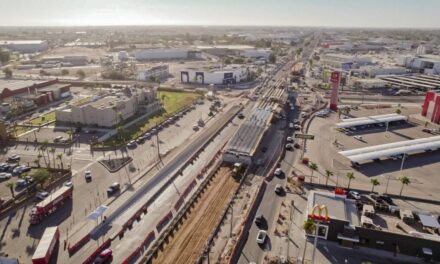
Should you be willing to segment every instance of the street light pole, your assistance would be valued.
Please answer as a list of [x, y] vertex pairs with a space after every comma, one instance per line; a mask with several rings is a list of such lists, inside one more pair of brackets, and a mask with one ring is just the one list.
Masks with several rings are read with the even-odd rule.
[[312, 259], [311, 263], [314, 264], [315, 264], [315, 258], [316, 250], [318, 242], [318, 232], [320, 225], [319, 226], [320, 222], [318, 220], [317, 222], [317, 226], [316, 226], [314, 242], [314, 247], [312, 255]]

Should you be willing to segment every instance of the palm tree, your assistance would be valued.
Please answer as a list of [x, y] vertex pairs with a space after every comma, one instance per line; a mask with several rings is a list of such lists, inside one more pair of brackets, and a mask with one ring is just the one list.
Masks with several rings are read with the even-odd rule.
[[63, 155], [64, 154], [60, 153], [58, 154], [57, 155], [57, 159], [59, 159], [61, 164], [61, 169], [63, 169], [63, 163], [62, 159]]
[[317, 164], [312, 162], [309, 166], [309, 167], [311, 170], [310, 184], [311, 182], [312, 184], [312, 182], [314, 171], [318, 170], [318, 166]]
[[399, 179], [402, 184], [402, 186], [400, 192], [400, 197], [402, 194], [402, 192], [405, 185], [409, 185], [411, 182], [411, 181], [408, 177], [404, 176], [402, 177], [399, 178]]
[[326, 188], [328, 185], [328, 181], [330, 176], [334, 175], [334, 173], [333, 172], [329, 170], [325, 170], [326, 176]]
[[6, 184], [6, 188], [7, 186], [10, 190], [12, 197], [15, 198], [14, 187], [15, 187], [15, 183], [11, 181], [7, 183]]
[[348, 179], [349, 180], [347, 189], [350, 189], [351, 180], [355, 179], [354, 173], [352, 172], [347, 172], [346, 176]]
[[305, 229], [306, 233], [310, 234], [316, 229], [316, 225], [314, 221], [310, 219], [308, 219], [304, 221], [303, 228]]
[[47, 166], [45, 167], [49, 167], [49, 166], [47, 162], [46, 158], [44, 154], [44, 150], [43, 148], [45, 147], [41, 146], [38, 148], [39, 153], [40, 153], [42, 154], [38, 154], [37, 158], [40, 159], [42, 158], [40, 157], [43, 157], [45, 165]]
[[375, 186], [381, 185], [380, 184], [380, 183], [378, 179], [371, 179], [370, 182], [372, 185], [372, 189], [371, 191], [373, 194]]
[[56, 149], [54, 148], [50, 148], [49, 152], [52, 154], [53, 160], [52, 158], [53, 162], [53, 166], [55, 169], [55, 162], [56, 164], [55, 155]]

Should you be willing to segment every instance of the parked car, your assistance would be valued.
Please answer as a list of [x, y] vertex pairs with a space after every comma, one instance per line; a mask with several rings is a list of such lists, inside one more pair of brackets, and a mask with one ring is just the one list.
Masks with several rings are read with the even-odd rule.
[[132, 139], [129, 143], [128, 142], [126, 146], [129, 148], [135, 148], [136, 146], [136, 142], [133, 140]]
[[239, 113], [238, 116], [239, 119], [244, 119], [244, 117], [245, 117], [243, 113]]
[[275, 193], [279, 195], [281, 195], [283, 191], [283, 188], [281, 184], [277, 184], [275, 187]]
[[10, 179], [12, 176], [12, 174], [10, 173], [3, 172], [1, 173], [0, 174], [0, 180]]
[[293, 143], [294, 141], [295, 140], [291, 137], [287, 137], [286, 141], [289, 143]]
[[255, 219], [255, 224], [258, 226], [262, 226], [265, 222], [266, 221], [263, 215], [257, 215]]
[[18, 175], [31, 170], [31, 168], [25, 165], [22, 165], [15, 167], [12, 172], [14, 175]]
[[143, 137], [139, 137], [136, 141], [137, 144], [140, 144], [144, 142], [144, 138]]
[[63, 138], [63, 136], [59, 136], [55, 137], [56, 138], [52, 141], [54, 142], [57, 143], [55, 142], [60, 142]]
[[299, 143], [295, 143], [294, 146], [294, 148], [299, 149], [300, 148], [300, 144]]
[[284, 173], [283, 172], [281, 168], [277, 168], [276, 170], [275, 168], [274, 175], [276, 176], [280, 176]]
[[263, 146], [261, 150], [264, 154], [268, 149], [266, 146]]
[[112, 250], [110, 249], [106, 249], [102, 251], [96, 259], [95, 258], [94, 264], [101, 264], [111, 260], [113, 258], [112, 254]]
[[110, 195], [111, 195], [119, 191], [120, 189], [120, 184], [117, 182], [113, 182], [115, 183], [112, 183], [110, 187], [107, 190], [107, 194]]
[[294, 150], [294, 145], [290, 143], [289, 143], [285, 145], [285, 149], [287, 150], [291, 150], [289, 151]]
[[358, 192], [354, 191], [349, 191], [348, 195], [350, 195], [348, 196], [356, 200], [360, 200], [361, 198], [360, 194]]
[[8, 161], [15, 162], [19, 161], [20, 160], [20, 156], [18, 154], [14, 154], [8, 157]]
[[11, 165], [7, 163], [4, 163], [0, 164], [0, 171], [5, 172], [9, 171], [9, 169]]
[[42, 200], [44, 200], [47, 196], [48, 198], [49, 193], [44, 191], [45, 192], [39, 192], [36, 194], [36, 198]]
[[129, 170], [131, 171], [135, 171], [136, 169], [136, 168], [133, 163], [130, 163], [128, 166]]
[[199, 126], [197, 125], [193, 125], [193, 129], [194, 131], [198, 131], [199, 130]]
[[64, 183], [64, 186], [69, 187], [73, 186], [73, 182], [72, 181], [68, 181]]
[[256, 240], [258, 244], [264, 244], [265, 241], [267, 236], [267, 232], [264, 230], [259, 230], [257, 236]]
[[91, 171], [88, 170], [84, 172], [84, 176], [86, 181], [88, 182], [92, 180], [92, 175]]

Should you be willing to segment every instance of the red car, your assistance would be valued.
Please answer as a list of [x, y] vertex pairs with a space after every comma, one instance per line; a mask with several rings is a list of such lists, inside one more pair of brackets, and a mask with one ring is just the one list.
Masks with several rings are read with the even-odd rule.
[[104, 249], [100, 254], [95, 260], [94, 262], [95, 264], [99, 264], [106, 263], [106, 262], [111, 260], [112, 258], [112, 250], [110, 249]]

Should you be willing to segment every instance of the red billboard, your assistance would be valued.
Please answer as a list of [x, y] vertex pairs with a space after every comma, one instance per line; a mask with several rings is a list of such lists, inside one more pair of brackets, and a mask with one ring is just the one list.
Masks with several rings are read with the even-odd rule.
[[339, 84], [340, 78], [340, 72], [334, 71], [336, 72], [333, 72], [331, 73], [330, 82], [334, 84]]

